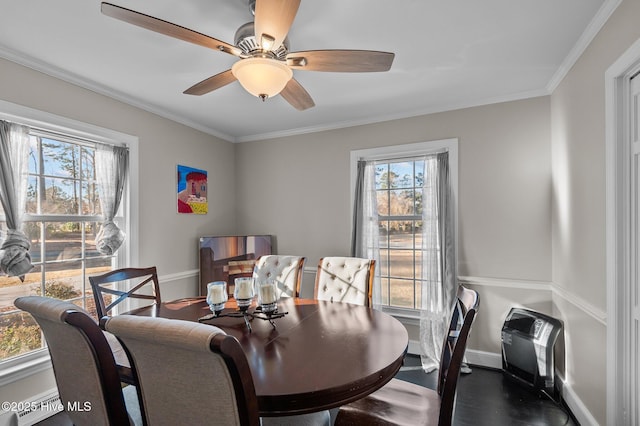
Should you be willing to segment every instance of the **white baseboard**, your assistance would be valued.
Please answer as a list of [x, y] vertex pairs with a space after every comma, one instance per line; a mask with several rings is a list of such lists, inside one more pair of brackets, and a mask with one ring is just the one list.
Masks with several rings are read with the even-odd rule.
[[564, 383], [562, 390], [562, 397], [574, 416], [578, 423], [583, 426], [599, 426], [598, 421], [593, 416], [586, 405], [582, 401], [573, 390], [570, 385]]
[[63, 406], [58, 394], [57, 388], [54, 388], [39, 394], [25, 401], [17, 402], [14, 412], [17, 414], [19, 426], [31, 426], [63, 410]]

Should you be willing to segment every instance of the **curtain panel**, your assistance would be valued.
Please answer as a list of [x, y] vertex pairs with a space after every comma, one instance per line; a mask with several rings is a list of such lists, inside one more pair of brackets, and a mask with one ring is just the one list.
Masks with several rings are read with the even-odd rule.
[[96, 248], [101, 254], [110, 255], [114, 254], [124, 242], [126, 235], [115, 223], [114, 219], [120, 207], [122, 196], [125, 190], [129, 167], [129, 152], [127, 147], [98, 144], [96, 148], [96, 162], [95, 166], [96, 178], [100, 195], [100, 201], [104, 220], [96, 237]]
[[379, 227], [377, 205], [377, 198], [375, 184], [375, 162], [370, 161], [358, 160], [357, 169], [356, 185], [354, 199], [354, 209], [351, 256], [376, 260], [376, 265], [374, 272], [374, 279], [372, 293], [372, 303], [374, 309], [380, 309], [381, 302], [380, 266], [379, 243]]
[[30, 246], [30, 241], [21, 229], [26, 205], [28, 178], [29, 132], [28, 127], [5, 121], [0, 121], [0, 201], [3, 207], [6, 219], [7, 229], [3, 232], [4, 236], [0, 235], [0, 271], [9, 276], [17, 276], [24, 282], [24, 275], [33, 268], [29, 252]]
[[423, 268], [420, 321], [421, 358], [423, 369], [428, 372], [439, 367], [443, 338], [448, 329], [447, 320], [451, 315], [457, 293], [456, 240], [455, 208], [453, 200], [450, 176], [448, 151], [426, 157], [423, 190]]

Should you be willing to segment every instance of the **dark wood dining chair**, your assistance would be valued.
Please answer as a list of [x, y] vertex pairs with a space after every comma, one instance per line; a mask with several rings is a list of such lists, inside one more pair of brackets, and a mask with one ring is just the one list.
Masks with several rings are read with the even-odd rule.
[[316, 276], [314, 294], [314, 299], [321, 300], [350, 303], [365, 306], [372, 306], [372, 293], [375, 265], [375, 260], [351, 257], [325, 257], [320, 259], [317, 269]]
[[459, 286], [458, 299], [452, 313], [449, 330], [444, 339], [441, 357], [437, 389], [434, 390], [398, 379], [393, 379], [380, 389], [366, 397], [341, 407], [335, 421], [335, 426], [356, 425], [392, 425], [423, 426], [427, 425], [450, 426], [452, 422], [457, 383], [470, 330], [479, 306], [478, 292]]
[[[157, 304], [161, 304], [160, 290], [156, 267], [144, 268], [126, 268], [114, 270], [101, 275], [91, 276], [89, 278], [95, 300], [96, 310], [98, 318], [108, 315], [114, 307], [128, 298], [152, 300]], [[128, 291], [121, 290], [116, 287], [118, 282], [133, 281]], [[152, 294], [148, 294], [140, 293], [139, 290], [151, 283]]]
[[258, 282], [262, 282], [271, 280], [275, 281], [279, 292], [279, 297], [299, 297], [302, 277], [306, 257], [282, 255], [264, 255], [257, 259], [252, 278]]
[[51, 358], [59, 395], [65, 407], [76, 406], [83, 409], [66, 411], [73, 424], [77, 426], [120, 425], [143, 424], [136, 390], [132, 385], [122, 388], [112, 351], [103, 332], [93, 318], [77, 306], [69, 302], [42, 296], [27, 296], [18, 298], [14, 302], [15, 306], [33, 316], [43, 332]]
[[101, 319], [101, 326], [119, 338], [130, 356], [133, 371], [138, 380], [143, 410], [148, 425], [231, 425], [256, 426], [260, 424], [257, 399], [252, 376], [247, 359], [238, 341], [217, 327], [196, 322], [130, 315], [120, 315]]

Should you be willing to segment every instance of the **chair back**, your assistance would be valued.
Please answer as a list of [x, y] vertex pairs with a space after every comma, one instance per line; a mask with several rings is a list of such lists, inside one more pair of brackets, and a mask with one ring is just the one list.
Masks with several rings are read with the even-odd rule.
[[47, 342], [60, 398], [66, 408], [69, 404], [85, 408], [85, 402], [90, 404], [90, 410], [67, 410], [67, 413], [75, 426], [120, 425], [130, 424], [130, 419], [128, 415], [114, 358], [103, 332], [92, 318], [80, 308], [72, 303], [51, 298], [36, 296], [28, 296], [15, 299], [14, 306], [31, 314], [39, 325]]
[[315, 299], [321, 300], [351, 303], [366, 306], [371, 306], [372, 291], [375, 266], [375, 260], [351, 257], [324, 257], [319, 260], [316, 276], [314, 295]]
[[[152, 300], [157, 304], [161, 304], [160, 290], [156, 267], [144, 268], [125, 268], [111, 271], [101, 275], [93, 276], [89, 277], [95, 301], [96, 309], [98, 318], [108, 315], [114, 307], [128, 298]], [[130, 280], [134, 283], [130, 285], [130, 289], [126, 291], [116, 288], [116, 283]], [[139, 293], [139, 289], [151, 283], [152, 294], [147, 294]]]
[[479, 296], [476, 291], [459, 286], [457, 301], [453, 309], [448, 333], [445, 336], [442, 350], [437, 390], [441, 398], [439, 421], [439, 425], [450, 425], [452, 421], [457, 384], [470, 330], [480, 303]]
[[148, 424], [185, 424], [256, 425], [260, 423], [254, 385], [248, 363], [239, 343], [235, 338], [214, 326], [186, 321], [128, 315], [120, 315], [104, 319], [102, 323], [105, 329], [118, 337], [130, 356], [133, 370], [138, 380], [142, 403]]
[[257, 260], [254, 268], [253, 277], [256, 282], [263, 282], [271, 280], [275, 281], [279, 292], [279, 297], [299, 297], [303, 269], [306, 257], [279, 255], [263, 255]]

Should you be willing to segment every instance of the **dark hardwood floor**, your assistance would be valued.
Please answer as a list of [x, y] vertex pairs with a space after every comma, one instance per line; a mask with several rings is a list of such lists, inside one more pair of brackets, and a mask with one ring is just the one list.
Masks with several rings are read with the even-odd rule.
[[[546, 397], [542, 397], [531, 391], [503, 377], [501, 371], [472, 366], [472, 374], [464, 374], [460, 377], [454, 419], [454, 426], [498, 426], [502, 425], [517, 426], [557, 426], [561, 425], [576, 426], [577, 422], [569, 415], [567, 410]], [[428, 374], [424, 373], [420, 367], [419, 357], [408, 355], [405, 364], [396, 377], [405, 380], [427, 387], [434, 388], [437, 380], [437, 372]], [[64, 412], [38, 423], [39, 426], [70, 426], [71, 422]], [[337, 410], [331, 410], [334, 415]]]
[[[505, 378], [500, 370], [472, 366], [472, 374], [461, 374], [458, 384], [456, 405], [453, 426], [495, 426], [499, 425], [520, 426], [556, 426], [563, 425], [574, 426], [578, 424], [572, 417], [565, 408], [560, 406], [547, 397], [542, 397], [530, 390]], [[427, 374], [421, 370], [419, 357], [410, 355], [406, 357], [405, 364], [396, 377], [405, 380], [431, 388], [435, 388], [437, 380], [437, 372]]]

